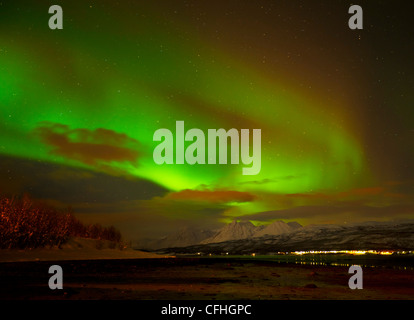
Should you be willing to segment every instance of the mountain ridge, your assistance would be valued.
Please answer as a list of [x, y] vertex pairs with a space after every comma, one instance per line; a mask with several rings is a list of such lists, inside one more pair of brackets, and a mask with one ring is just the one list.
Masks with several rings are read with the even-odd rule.
[[305, 251], [356, 250], [414, 250], [414, 220], [409, 222], [370, 223], [331, 225], [315, 225], [303, 227], [289, 232], [285, 232], [278, 235], [269, 235], [221, 242], [201, 244], [182, 248], [169, 248], [163, 252], [186, 253], [207, 252], [221, 254], [228, 251], [232, 254], [249, 254], [253, 252], [263, 254], [269, 254], [277, 252]]
[[282, 221], [276, 221], [268, 225], [255, 226], [249, 221], [240, 221], [234, 220], [230, 223], [217, 230], [211, 230], [195, 228], [185, 227], [162, 238], [161, 239], [143, 240], [135, 247], [142, 249], [159, 249], [171, 247], [182, 247], [201, 244], [217, 243], [227, 241], [247, 239], [267, 235], [278, 235], [286, 232], [290, 232], [302, 227], [299, 223], [295, 222], [286, 223]]

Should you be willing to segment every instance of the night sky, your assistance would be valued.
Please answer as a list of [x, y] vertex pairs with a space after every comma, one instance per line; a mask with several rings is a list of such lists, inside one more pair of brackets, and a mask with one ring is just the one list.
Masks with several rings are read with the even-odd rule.
[[[349, 1], [233, 1], [39, 1], [0, 1], [0, 192], [7, 195], [29, 193], [32, 197], [62, 208], [70, 205], [81, 220], [117, 226], [126, 238], [155, 237], [185, 226], [218, 227], [235, 219], [249, 219], [256, 224], [265, 224], [275, 220], [297, 221], [305, 225], [313, 223], [345, 223], [414, 218], [414, 45], [413, 4], [408, 1], [357, 1], [364, 11], [364, 30], [348, 29]], [[176, 121], [184, 120], [186, 129], [261, 129], [261, 172], [257, 175], [241, 175], [243, 165], [155, 164], [153, 134], [159, 128], [169, 128], [174, 134]], [[63, 30], [50, 30], [48, 7], [57, 3], [63, 7]]]

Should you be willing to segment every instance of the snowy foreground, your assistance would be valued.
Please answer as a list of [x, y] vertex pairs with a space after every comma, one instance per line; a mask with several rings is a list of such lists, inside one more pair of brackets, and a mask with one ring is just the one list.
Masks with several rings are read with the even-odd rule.
[[108, 241], [103, 241], [91, 239], [77, 238], [72, 238], [60, 248], [55, 247], [51, 248], [43, 248], [27, 250], [19, 250], [15, 249], [5, 250], [7, 249], [0, 250], [0, 262], [38, 261], [50, 261], [73, 260], [109, 259], [126, 259], [149, 258], [163, 258], [166, 256], [131, 249], [131, 248], [120, 249], [112, 244]]

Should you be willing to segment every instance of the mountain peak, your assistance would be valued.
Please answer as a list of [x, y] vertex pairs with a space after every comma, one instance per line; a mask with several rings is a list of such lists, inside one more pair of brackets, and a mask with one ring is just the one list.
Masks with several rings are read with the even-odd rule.
[[286, 223], [282, 221], [276, 221], [266, 226], [262, 229], [255, 233], [254, 237], [260, 237], [266, 235], [277, 235], [288, 232], [293, 231], [295, 228]]
[[278, 235], [287, 232], [289, 232], [302, 227], [299, 223], [293, 222], [286, 223], [282, 221], [276, 221], [266, 226], [254, 226], [252, 222], [248, 220], [242, 220], [240, 221], [235, 220], [218, 230], [207, 230], [185, 226], [166, 236], [161, 239], [155, 240], [141, 241], [140, 248], [150, 248], [155, 249], [171, 247], [182, 247], [191, 245], [202, 244], [215, 243], [234, 240], [238, 240], [264, 236], [265, 235]]
[[201, 242], [204, 243], [211, 243], [227, 241], [232, 240], [237, 240], [252, 237], [256, 231], [256, 227], [249, 221], [242, 221], [238, 222], [237, 220], [233, 220], [231, 223], [225, 226], [218, 231], [216, 235]]

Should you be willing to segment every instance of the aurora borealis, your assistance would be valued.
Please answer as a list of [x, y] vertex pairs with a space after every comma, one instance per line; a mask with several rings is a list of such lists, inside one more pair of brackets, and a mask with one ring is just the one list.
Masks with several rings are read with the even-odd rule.
[[[299, 221], [304, 224], [414, 218], [414, 65], [412, 61], [414, 28], [411, 24], [409, 4], [402, 3], [395, 7], [361, 1], [365, 17], [364, 30], [351, 30], [347, 27], [349, 2], [343, 1], [160, 1], [59, 1], [64, 13], [63, 30], [50, 30], [47, 25], [49, 1], [19, 1], [0, 2], [0, 192], [15, 194], [27, 192], [34, 197], [61, 207], [71, 205], [82, 220], [114, 224], [130, 238], [161, 234], [184, 225], [219, 226], [234, 219], [247, 218], [258, 224], [278, 219]], [[186, 164], [158, 165], [153, 162], [154, 132], [162, 127], [174, 130], [176, 121], [185, 121], [187, 128], [261, 129], [261, 171], [257, 176], [241, 175], [242, 165], [192, 165]]]

